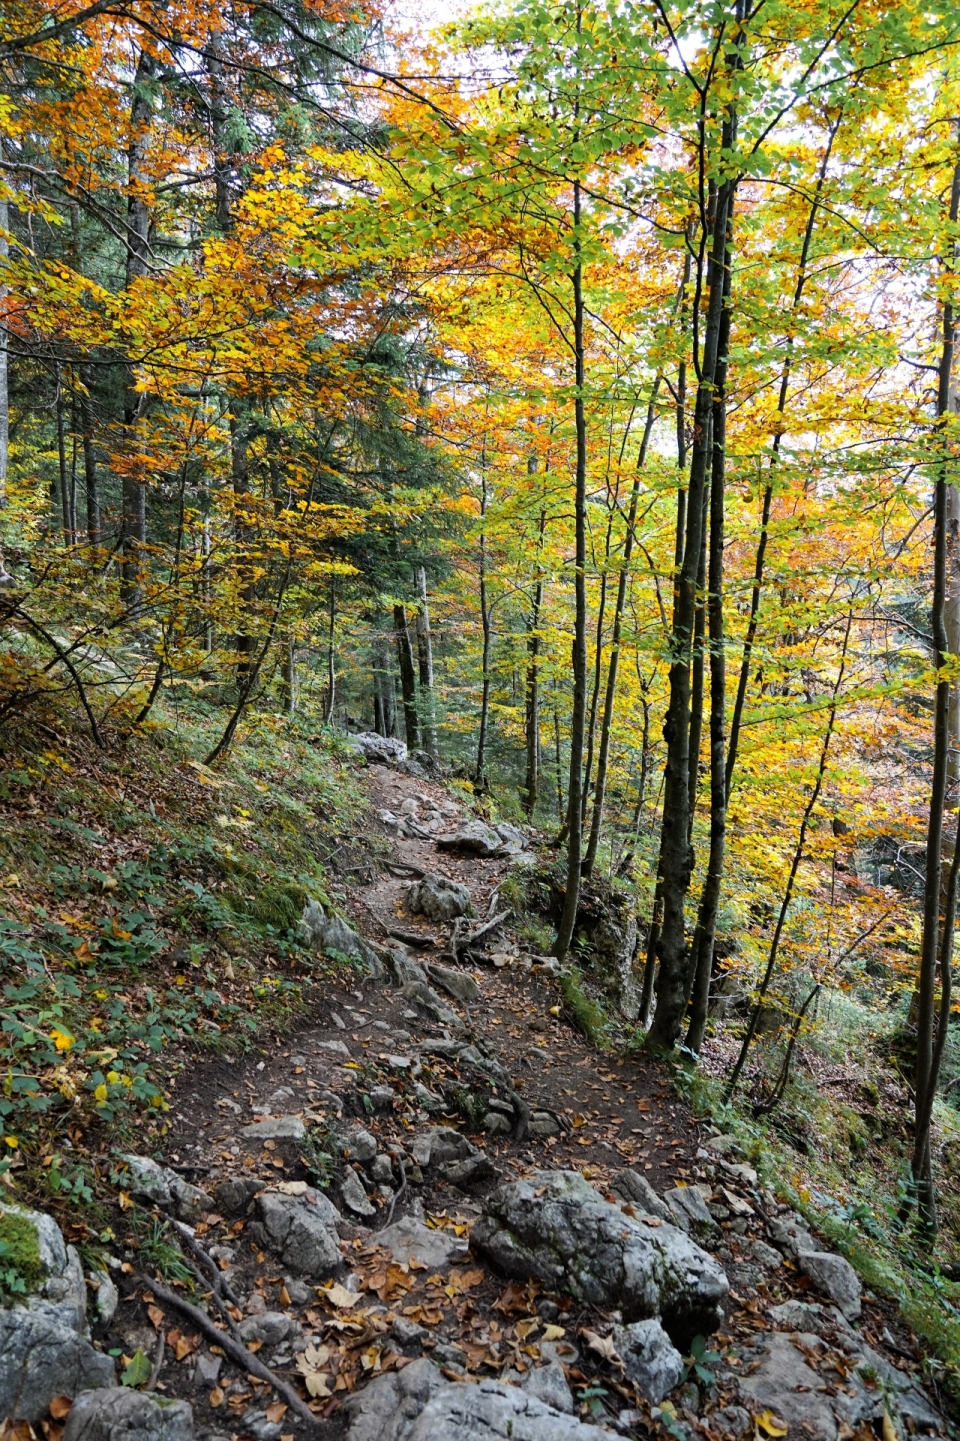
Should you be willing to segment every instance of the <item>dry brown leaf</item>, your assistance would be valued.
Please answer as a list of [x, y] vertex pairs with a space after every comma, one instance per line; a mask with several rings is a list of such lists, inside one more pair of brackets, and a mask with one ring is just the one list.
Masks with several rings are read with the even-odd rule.
[[620, 1359], [611, 1337], [603, 1337], [591, 1330], [585, 1329], [580, 1333], [586, 1341], [588, 1346], [604, 1359], [610, 1361], [615, 1361]]
[[288, 1408], [287, 1404], [281, 1401], [275, 1401], [266, 1408], [266, 1417], [269, 1422], [273, 1424], [279, 1423], [282, 1419]]
[[147, 1314], [155, 1329], [159, 1331], [165, 1320], [165, 1315], [162, 1309], [154, 1304], [147, 1307]]
[[225, 1394], [221, 1387], [215, 1386], [209, 1394], [209, 1404], [215, 1409], [222, 1405], [225, 1398]]
[[70, 1412], [72, 1405], [72, 1399], [64, 1394], [53, 1398], [50, 1403], [49, 1408], [50, 1415], [57, 1420], [64, 1420]]
[[349, 1309], [357, 1305], [363, 1298], [361, 1292], [352, 1292], [336, 1281], [328, 1288], [322, 1288], [318, 1291], [320, 1296], [338, 1309]]

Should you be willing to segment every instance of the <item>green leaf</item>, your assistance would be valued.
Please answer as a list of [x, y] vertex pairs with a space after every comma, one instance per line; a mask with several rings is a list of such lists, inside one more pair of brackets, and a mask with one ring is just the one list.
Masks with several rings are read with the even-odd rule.
[[150, 1358], [139, 1348], [134, 1354], [130, 1361], [121, 1374], [121, 1385], [135, 1388], [143, 1386], [149, 1379], [152, 1372], [152, 1363]]

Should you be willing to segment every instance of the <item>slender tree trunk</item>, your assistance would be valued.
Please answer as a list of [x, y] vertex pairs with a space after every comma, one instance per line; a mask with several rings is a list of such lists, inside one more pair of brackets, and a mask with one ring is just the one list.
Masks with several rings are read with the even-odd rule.
[[89, 544], [96, 546], [101, 545], [101, 511], [99, 481], [94, 443], [93, 414], [89, 388], [79, 396], [79, 404], [86, 497], [86, 531]]
[[641, 485], [641, 477], [656, 417], [656, 408], [661, 379], [657, 376], [648, 404], [644, 428], [630, 497], [623, 554], [615, 603], [611, 640], [611, 650], [604, 701], [591, 828], [584, 866], [584, 875], [591, 876], [595, 864], [602, 825], [616, 694], [623, 619], [627, 595]]
[[[702, 738], [705, 667], [706, 578], [707, 524], [708, 493], [704, 489], [704, 518], [701, 524], [701, 551], [697, 574], [693, 640], [691, 652], [689, 767], [688, 785], [689, 799], [688, 825], [691, 845], [699, 784], [700, 759]], [[712, 455], [712, 414], [709, 445]]]
[[555, 770], [558, 816], [558, 820], [562, 833], [565, 823], [566, 808], [563, 787], [563, 777], [561, 735], [559, 714], [556, 698], [556, 682], [554, 681], [553, 725], [554, 731]]
[[[150, 211], [146, 196], [147, 179], [145, 163], [148, 149], [153, 111], [148, 87], [156, 68], [154, 57], [141, 50], [134, 81], [130, 120], [131, 137], [127, 152], [128, 170], [127, 177], [126, 288], [148, 272]], [[146, 484], [137, 459], [139, 418], [142, 398], [136, 390], [136, 374], [132, 365], [124, 366], [124, 416], [127, 454], [122, 480], [120, 593], [122, 601], [130, 608], [139, 604], [142, 594], [140, 570], [142, 561], [139, 549], [146, 542]]]
[[[657, 950], [660, 963], [656, 986], [657, 1005], [649, 1036], [652, 1046], [672, 1050], [678, 1038], [689, 991], [689, 955], [685, 934], [685, 905], [694, 863], [690, 834], [692, 797], [690, 791], [691, 658], [703, 529], [705, 493], [709, 462], [710, 425], [722, 323], [727, 222], [735, 184], [731, 179], [718, 188], [714, 211], [703, 347], [696, 401], [687, 504], [687, 523], [683, 559], [678, 578], [671, 639], [670, 697], [664, 733], [667, 744], [662, 829], [663, 920]], [[733, 132], [732, 120], [723, 128]]]
[[[523, 798], [524, 811], [529, 820], [533, 818], [539, 796], [541, 763], [540, 748], [540, 682], [539, 671], [540, 641], [539, 626], [544, 590], [544, 576], [540, 565], [546, 525], [546, 510], [541, 510], [539, 519], [537, 553], [538, 574], [527, 624], [527, 668], [525, 694], [525, 749], [526, 759]], [[534, 459], [528, 466], [529, 473], [534, 473], [536, 464]]]
[[[728, 254], [724, 269], [724, 305], [712, 416], [712, 465], [709, 508], [709, 567], [707, 609], [710, 668], [710, 825], [709, 854], [692, 948], [694, 966], [692, 1007], [686, 1042], [688, 1049], [699, 1052], [705, 1032], [724, 862], [726, 827], [725, 729], [726, 723], [726, 686], [723, 605], [726, 435], [726, 392], [729, 357], [731, 273]], [[731, 197], [728, 231], [732, 228], [733, 197]]]
[[66, 453], [65, 422], [61, 375], [59, 364], [56, 372], [57, 384], [56, 407], [56, 419], [60, 510], [64, 539], [69, 540], [71, 531], [69, 486]]
[[425, 751], [434, 759], [439, 759], [436, 705], [431, 631], [426, 572], [424, 566], [418, 566], [416, 575], [419, 602], [416, 626], [423, 738]]
[[404, 717], [406, 744], [411, 751], [420, 748], [420, 738], [416, 689], [416, 681], [412, 647], [404, 605], [394, 604], [393, 612]]
[[582, 819], [583, 757], [586, 714], [587, 671], [586, 543], [587, 439], [584, 391], [585, 385], [585, 319], [583, 293], [583, 273], [580, 255], [581, 193], [580, 180], [574, 180], [574, 267], [572, 277], [574, 323], [576, 464], [575, 469], [575, 620], [572, 652], [573, 698], [571, 721], [570, 758], [567, 816], [569, 826], [566, 891], [554, 952], [561, 961], [565, 958], [573, 937], [580, 891], [583, 828]]
[[297, 676], [295, 640], [292, 635], [288, 635], [282, 639], [282, 663], [281, 667], [283, 707], [285, 713], [289, 718], [296, 714], [297, 707]]
[[491, 686], [490, 663], [492, 631], [487, 589], [487, 556], [485, 523], [488, 503], [488, 490], [486, 474], [486, 458], [482, 459], [481, 528], [479, 547], [479, 599], [483, 641], [482, 648], [482, 692], [478, 734], [475, 785], [478, 791], [483, 792], [487, 787], [486, 773], [490, 691]]
[[[939, 960], [942, 964], [943, 991], [948, 994], [956, 884], [956, 866], [951, 867], [951, 884], [945, 907], [944, 935], [940, 940], [940, 919], [944, 818], [947, 790], [951, 682], [943, 676], [949, 655], [945, 620], [947, 584], [948, 498], [954, 467], [948, 426], [951, 407], [956, 336], [956, 313], [952, 300], [945, 298], [942, 310], [941, 351], [938, 377], [937, 412], [940, 455], [936, 473], [934, 500], [932, 632], [938, 676], [935, 693], [933, 770], [927, 836], [923, 922], [917, 994], [917, 1056], [915, 1076], [915, 1121], [912, 1175], [922, 1227], [932, 1232], [937, 1224], [930, 1154], [930, 1126], [949, 1009], [942, 1012], [939, 1036], [935, 1039], [935, 993]], [[960, 159], [954, 169], [949, 206], [950, 240], [944, 268], [951, 277], [956, 272], [958, 248], [955, 235], [960, 207]]]
[[329, 725], [333, 721], [336, 699], [336, 590], [336, 579], [332, 575], [330, 583], [328, 636], [327, 649], [327, 682], [324, 713], [324, 719]]
[[[256, 597], [256, 584], [251, 573], [251, 561], [247, 552], [251, 541], [250, 528], [241, 513], [244, 504], [243, 497], [249, 492], [249, 455], [247, 430], [245, 417], [231, 414], [229, 425], [231, 449], [231, 479], [235, 505], [238, 513], [235, 525], [235, 537], [241, 552], [238, 563], [240, 627], [235, 638], [235, 647], [237, 655], [237, 682], [242, 687], [246, 685], [256, 648], [255, 637], [247, 630], [248, 616]], [[241, 407], [236, 399], [232, 405], [235, 411]]]
[[613, 514], [611, 509], [608, 514], [604, 552], [604, 563], [598, 600], [595, 639], [595, 657], [593, 679], [586, 729], [586, 755], [584, 770], [581, 811], [581, 823], [585, 826], [592, 779], [597, 720], [602, 679], [603, 640], [608, 583], [608, 570], [612, 536]]

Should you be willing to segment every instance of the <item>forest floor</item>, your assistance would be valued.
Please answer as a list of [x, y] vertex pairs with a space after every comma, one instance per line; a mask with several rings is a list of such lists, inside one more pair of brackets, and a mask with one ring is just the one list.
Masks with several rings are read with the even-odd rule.
[[[387, 1156], [409, 1155], [417, 1133], [432, 1123], [460, 1127], [496, 1171], [466, 1192], [428, 1173], [420, 1185], [410, 1179], [391, 1205], [367, 1183], [375, 1214], [341, 1230], [348, 1271], [346, 1289], [302, 1284], [276, 1259], [247, 1215], [208, 1209], [196, 1229], [201, 1244], [216, 1255], [238, 1301], [236, 1317], [282, 1312], [296, 1321], [326, 1379], [312, 1403], [323, 1437], [343, 1435], [342, 1401], [377, 1375], [410, 1363], [391, 1328], [399, 1317], [426, 1327], [425, 1350], [442, 1361], [444, 1375], [468, 1380], [536, 1366], [549, 1315], [561, 1321], [560, 1357], [579, 1414], [630, 1435], [779, 1436], [832, 1437], [891, 1436], [884, 1423], [846, 1424], [842, 1404], [850, 1375], [827, 1338], [795, 1389], [827, 1408], [798, 1423], [761, 1404], [738, 1412], [738, 1377], [758, 1368], [757, 1339], [775, 1328], [768, 1311], [788, 1300], [824, 1301], [796, 1266], [777, 1262], [763, 1241], [769, 1219], [785, 1210], [752, 1171], [710, 1149], [716, 1137], [677, 1096], [669, 1069], [647, 1055], [599, 1052], [569, 1023], [558, 982], [530, 962], [507, 929], [491, 946], [493, 964], [475, 968], [476, 1000], [451, 1001], [467, 1036], [496, 1055], [529, 1105], [554, 1111], [570, 1124], [555, 1136], [491, 1137], [461, 1115], [429, 1116], [419, 1105], [412, 1072], [429, 1084], [456, 1075], [456, 1063], [428, 1049], [450, 1030], [425, 1018], [399, 990], [346, 969], [314, 988], [310, 1013], [284, 1034], [264, 1029], [245, 1057], [194, 1063], [174, 1080], [168, 1133], [155, 1157], [215, 1197], [232, 1178], [300, 1191], [324, 1166], [295, 1139], [252, 1139], [244, 1130], [260, 1118], [281, 1114], [305, 1119], [322, 1139], [343, 1115], [358, 1117]], [[664, 1408], [654, 1408], [631, 1386], [603, 1343], [615, 1318], [562, 1296], [546, 1298], [536, 1284], [507, 1283], [472, 1251], [446, 1267], [399, 1263], [377, 1243], [377, 1230], [409, 1212], [443, 1235], [466, 1242], [487, 1190], [545, 1169], [577, 1170], [603, 1194], [625, 1165], [642, 1173], [658, 1191], [695, 1184], [724, 1201], [727, 1217], [704, 1246], [720, 1258], [732, 1284], [721, 1331], [709, 1340], [715, 1349]], [[200, 1437], [304, 1440], [311, 1430], [262, 1382], [210, 1348], [210, 1339], [142, 1284], [145, 1254], [138, 1256], [119, 1216], [116, 1225], [121, 1303], [114, 1319], [94, 1330], [99, 1344], [125, 1356], [162, 1354], [156, 1390], [191, 1401]], [[428, 961], [449, 945], [449, 926], [433, 926], [404, 912], [404, 896], [414, 871], [443, 873], [469, 887], [477, 916], [485, 918], [509, 862], [438, 853], [433, 840], [394, 838], [388, 862], [348, 889], [341, 908], [369, 941], [391, 945], [390, 931], [407, 933], [409, 955]], [[917, 1342], [889, 1300], [865, 1292], [859, 1333], [904, 1378], [921, 1372]], [[452, 807], [445, 787], [381, 764], [364, 771], [368, 832], [384, 829], [374, 814], [409, 801]], [[288, 1380], [301, 1381], [305, 1362], [281, 1342], [270, 1364]], [[385, 1111], [363, 1097], [388, 1084], [396, 1097]], [[337, 1195], [331, 1156], [330, 1193]]]

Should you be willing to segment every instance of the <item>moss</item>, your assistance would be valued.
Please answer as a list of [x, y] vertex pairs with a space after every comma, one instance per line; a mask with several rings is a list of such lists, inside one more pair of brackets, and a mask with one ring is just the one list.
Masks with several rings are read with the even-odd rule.
[[38, 1234], [35, 1226], [27, 1217], [14, 1211], [0, 1212], [0, 1290], [22, 1293], [32, 1291], [43, 1278], [44, 1270], [40, 1255]]
[[575, 1025], [591, 1043], [599, 1049], [605, 1047], [608, 1018], [602, 1006], [587, 994], [582, 985], [582, 975], [577, 968], [573, 967], [561, 973], [560, 984], [567, 1013]]

